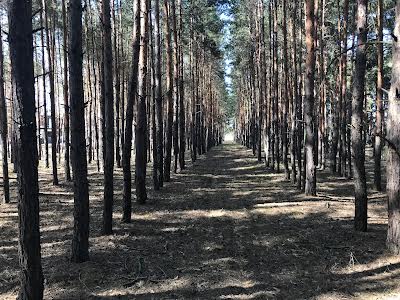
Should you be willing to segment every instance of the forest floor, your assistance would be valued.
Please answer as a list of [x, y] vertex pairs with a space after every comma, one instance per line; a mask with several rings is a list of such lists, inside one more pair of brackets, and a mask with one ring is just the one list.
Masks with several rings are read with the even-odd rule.
[[[369, 228], [368, 233], [356, 233], [353, 229], [352, 181], [329, 175], [328, 171], [319, 172], [318, 197], [305, 197], [295, 189], [291, 183], [284, 180], [284, 174], [274, 174], [265, 170], [264, 166], [256, 161], [251, 152], [236, 144], [225, 144], [214, 149], [180, 174], [173, 176], [173, 182], [166, 185], [160, 193], [149, 191], [149, 203], [144, 206], [133, 205], [133, 224], [121, 224], [122, 181], [121, 170], [116, 171], [115, 188], [116, 194], [114, 236], [100, 237], [102, 198], [102, 174], [90, 173], [91, 228], [90, 249], [91, 261], [80, 265], [69, 263], [73, 205], [71, 184], [52, 187], [49, 170], [40, 169], [42, 252], [46, 299], [325, 299], [400, 299], [400, 258], [388, 255], [385, 251], [386, 223], [386, 197], [382, 194], [370, 193]], [[18, 287], [17, 214], [15, 199], [15, 182], [13, 182], [13, 204], [0, 206], [0, 299], [15, 299]]]

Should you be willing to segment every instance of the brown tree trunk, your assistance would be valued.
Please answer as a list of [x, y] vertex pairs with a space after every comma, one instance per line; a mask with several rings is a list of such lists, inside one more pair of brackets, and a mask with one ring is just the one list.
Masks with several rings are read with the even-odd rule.
[[104, 177], [104, 188], [103, 211], [103, 222], [102, 233], [106, 235], [112, 234], [113, 193], [114, 191], [113, 185], [114, 161], [114, 108], [113, 85], [113, 60], [111, 34], [110, 0], [102, 0], [102, 7], [103, 41], [104, 73], [105, 97], [104, 101], [105, 109], [105, 154]]
[[[48, 132], [48, 128], [47, 107], [47, 95], [46, 80], [47, 72], [46, 68], [45, 51], [45, 43], [44, 30], [41, 30], [41, 35], [42, 57], [42, 69], [43, 75], [42, 79], [43, 87], [43, 109], [44, 115], [43, 113], [44, 123], [44, 129], [45, 151], [45, 162], [46, 168], [49, 168], [49, 151]], [[43, 8], [40, 14], [41, 25], [43, 28], [44, 24], [43, 13], [44, 15]]]
[[52, 39], [50, 33], [48, 10], [46, 3], [46, 0], [42, 0], [42, 6], [44, 10], [45, 25], [46, 33], [47, 50], [49, 74], [50, 100], [51, 122], [51, 142], [52, 160], [52, 164], [53, 184], [58, 185], [57, 160], [57, 130], [56, 123], [55, 100], [55, 96], [54, 73], [54, 57], [51, 45], [52, 43]]
[[[119, 36], [118, 31], [122, 29], [118, 25], [118, 21], [115, 12], [117, 8], [112, 9], [113, 22], [114, 26], [113, 28], [114, 33], [113, 37], [114, 55], [115, 61], [114, 59], [115, 82], [115, 120], [115, 157], [118, 169], [121, 167], [121, 163], [120, 129], [121, 120], [120, 119], [121, 97], [121, 75], [120, 68], [121, 70], [120, 54], [120, 50], [122, 43], [117, 36]], [[117, 0], [117, 4], [119, 3], [118, 9], [121, 10], [121, 4]], [[121, 44], [118, 43], [121, 42]]]
[[136, 143], [136, 189], [137, 203], [143, 204], [147, 201], [146, 180], [146, 171], [147, 157], [146, 153], [147, 149], [147, 122], [146, 99], [147, 69], [148, 41], [148, 0], [140, 0], [140, 42], [140, 46], [138, 66], [139, 67], [137, 83], [138, 82], [137, 118], [136, 137], [135, 139]]
[[314, 87], [315, 65], [315, 55], [314, 40], [315, 36], [314, 27], [314, 0], [306, 0], [306, 44], [307, 52], [306, 63], [305, 86], [304, 112], [305, 122], [305, 155], [306, 163], [305, 191], [306, 195], [316, 195], [316, 169], [314, 161], [315, 127], [314, 129]]
[[365, 86], [366, 60], [367, 25], [367, 0], [357, 0], [357, 35], [358, 33], [356, 58], [354, 76], [354, 81], [352, 105], [352, 126], [351, 130], [352, 150], [352, 154], [354, 158], [354, 171], [355, 205], [355, 229], [359, 231], [367, 231], [367, 192], [365, 166], [365, 149], [363, 137], [364, 125], [364, 108]]
[[174, 81], [173, 88], [174, 101], [173, 108], [174, 106], [173, 129], [173, 137], [174, 159], [174, 173], [177, 173], [179, 156], [179, 106], [180, 98], [179, 100], [180, 91], [179, 93], [180, 68], [180, 64], [178, 40], [177, 20], [176, 13], [176, 9], [175, 0], [171, 0], [170, 3], [171, 6], [170, 9], [172, 25], [173, 39], [173, 83]]
[[160, 0], [155, 0], [154, 5], [155, 12], [154, 33], [154, 72], [155, 70], [154, 79], [155, 107], [155, 115], [156, 131], [155, 138], [157, 147], [156, 152], [157, 152], [156, 159], [156, 174], [159, 187], [162, 187], [164, 179], [163, 177], [164, 157], [164, 141], [163, 134], [164, 136], [163, 121], [163, 108], [162, 85], [162, 79], [161, 56], [161, 40], [160, 17]]
[[164, 9], [165, 39], [166, 65], [166, 93], [165, 97], [167, 104], [167, 113], [166, 136], [165, 153], [166, 153], [164, 165], [164, 181], [169, 182], [171, 178], [170, 174], [171, 170], [172, 149], [173, 123], [173, 73], [172, 75], [173, 70], [172, 63], [173, 59], [171, 45], [170, 15], [170, 11], [169, 2], [166, 0], [164, 2]]
[[383, 39], [383, 0], [378, 0], [377, 21], [378, 41], [380, 42], [377, 46], [377, 60], [378, 64], [377, 81], [376, 114], [375, 134], [374, 153], [374, 186], [377, 191], [382, 191], [381, 165], [382, 149], [382, 136], [383, 132], [382, 128], [383, 120], [383, 69], [384, 65], [383, 44], [382, 45]]
[[132, 131], [133, 124], [133, 118], [135, 101], [137, 89], [138, 62], [139, 58], [140, 36], [139, 38], [140, 21], [140, 17], [139, 13], [140, 9], [140, 0], [134, 0], [133, 5], [134, 22], [133, 31], [133, 36], [132, 49], [133, 47], [131, 77], [129, 82], [126, 112], [125, 141], [123, 148], [122, 162], [123, 170], [123, 216], [122, 221], [125, 223], [131, 223], [131, 218], [132, 196], [131, 161], [133, 129]]
[[273, 17], [274, 21], [273, 44], [273, 48], [274, 56], [273, 54], [274, 76], [274, 91], [273, 120], [274, 126], [273, 124], [274, 130], [273, 128], [274, 136], [274, 154], [273, 158], [275, 158], [274, 165], [276, 161], [276, 166], [275, 170], [280, 173], [280, 150], [279, 127], [279, 79], [278, 56], [278, 6], [277, 1], [279, 0], [274, 0], [274, 4]]
[[396, 21], [393, 34], [394, 39], [393, 44], [393, 54], [392, 79], [389, 97], [387, 131], [387, 138], [389, 146], [387, 166], [387, 184], [388, 206], [388, 221], [387, 244], [388, 249], [395, 254], [400, 254], [400, 155], [399, 151], [400, 147], [400, 121], [399, 123], [400, 108], [399, 103], [400, 97], [399, 93], [400, 89], [400, 1], [397, 1], [396, 8]]
[[260, 163], [262, 160], [262, 149], [263, 127], [263, 123], [265, 120], [264, 109], [265, 101], [264, 97], [265, 93], [265, 71], [263, 67], [263, 57], [265, 54], [263, 51], [264, 35], [263, 37], [264, 19], [264, 7], [262, 2], [258, 0], [256, 3], [257, 7], [256, 6], [257, 17], [256, 21], [257, 47], [257, 67], [258, 97], [258, 127], [257, 154], [257, 158]]
[[[155, 17], [155, 9], [152, 9], [150, 2], [149, 5], [149, 47], [150, 51], [148, 59], [148, 63], [150, 78], [150, 87], [147, 87], [152, 91], [148, 92], [149, 96], [149, 101], [148, 107], [150, 111], [151, 121], [150, 123], [151, 127], [151, 137], [149, 138], [149, 142], [151, 141], [152, 150], [153, 168], [153, 174], [152, 172], [154, 190], [159, 192], [160, 188], [159, 177], [159, 172], [157, 152], [158, 145], [156, 119], [156, 100], [157, 102], [155, 87], [156, 78], [155, 51], [155, 43], [158, 35], [154, 35], [154, 23], [156, 22]], [[158, 15], [159, 13], [159, 6], [158, 8]]]
[[289, 96], [288, 76], [289, 70], [288, 64], [289, 64], [288, 60], [287, 39], [287, 12], [288, 8], [287, 7], [286, 0], [283, 0], [283, 65], [284, 71], [283, 78], [284, 76], [283, 99], [283, 118], [282, 122], [283, 122], [282, 130], [283, 156], [283, 160], [285, 172], [285, 176], [286, 180], [290, 180], [290, 173], [288, 159], [289, 152], [288, 133]]
[[178, 33], [179, 55], [179, 89], [179, 136], [180, 140], [179, 147], [179, 164], [181, 170], [185, 169], [185, 164], [186, 134], [186, 124], [184, 99], [185, 95], [184, 82], [184, 64], [182, 38], [183, 29], [183, 25], [182, 0], [177, 0], [178, 10]]
[[0, 127], [2, 154], [3, 168], [2, 166], [3, 172], [3, 189], [4, 193], [3, 194], [4, 203], [9, 203], [10, 201], [9, 181], [8, 164], [8, 150], [7, 143], [8, 139], [7, 110], [5, 95], [4, 86], [4, 64], [3, 45], [1, 23], [0, 26]]
[[321, 78], [320, 97], [321, 101], [319, 121], [320, 148], [320, 166], [323, 171], [326, 166], [326, 154], [328, 142], [326, 131], [326, 106], [327, 100], [326, 93], [327, 79], [326, 72], [327, 74], [326, 65], [325, 40], [326, 30], [325, 23], [326, 19], [325, 15], [326, 9], [326, 4], [325, 0], [321, 0], [321, 18], [320, 41], [320, 60]]
[[195, 78], [197, 67], [197, 57], [195, 53], [196, 42], [194, 34], [194, 18], [193, 5], [191, 0], [190, 30], [190, 74], [191, 80], [190, 78], [191, 84], [191, 152], [192, 162], [195, 162], [197, 158], [197, 142], [196, 123], [197, 117], [196, 110], [197, 88]]
[[[297, 120], [299, 107], [298, 83], [297, 54], [297, 47], [296, 26], [298, 5], [297, 2], [293, 2], [292, 23], [292, 49], [293, 71], [293, 96], [292, 119], [291, 136], [292, 142], [291, 146], [292, 158], [291, 164], [292, 168], [292, 183], [297, 183], [296, 156], [298, 160], [301, 160], [301, 151], [299, 156], [297, 138], [298, 140], [299, 127], [298, 125], [300, 120]], [[301, 170], [298, 171], [299, 177], [301, 177]], [[301, 181], [301, 178], [298, 179]]]
[[340, 147], [339, 151], [341, 164], [339, 166], [339, 171], [344, 178], [346, 176], [347, 166], [347, 155], [351, 155], [347, 151], [347, 145], [350, 141], [347, 140], [346, 132], [347, 122], [346, 109], [347, 111], [347, 56], [348, 32], [348, 21], [349, 1], [345, 0], [343, 8], [343, 23], [341, 29], [342, 48], [341, 63], [341, 74], [340, 78], [341, 82], [341, 94], [339, 100], [339, 104], [338, 111], [339, 109], [340, 143]]
[[87, 173], [86, 145], [85, 134], [84, 101], [83, 78], [82, 30], [82, 5], [81, 0], [70, 0], [69, 9], [69, 27], [70, 31], [69, 42], [69, 68], [71, 127], [71, 156], [74, 185], [74, 226], [72, 242], [72, 252], [71, 261], [78, 263], [89, 260], [89, 197]]
[[41, 254], [39, 220], [38, 156], [36, 131], [34, 77], [33, 52], [32, 25], [32, 4], [30, 0], [14, 0], [9, 2], [8, 10], [9, 30], [8, 40], [9, 40], [12, 75], [16, 95], [14, 104], [16, 121], [19, 126], [15, 126], [17, 138], [16, 146], [18, 189], [19, 244], [19, 260], [21, 269], [20, 276], [20, 287], [18, 299], [30, 299], [39, 300], [43, 298], [43, 275], [41, 263]]
[[68, 38], [67, 21], [66, 9], [65, 0], [62, 0], [62, 7], [63, 29], [63, 86], [64, 108], [64, 125], [65, 145], [64, 162], [64, 166], [66, 181], [71, 181], [70, 160], [70, 118], [69, 95], [68, 68], [68, 61], [67, 57], [68, 55], [67, 42]]

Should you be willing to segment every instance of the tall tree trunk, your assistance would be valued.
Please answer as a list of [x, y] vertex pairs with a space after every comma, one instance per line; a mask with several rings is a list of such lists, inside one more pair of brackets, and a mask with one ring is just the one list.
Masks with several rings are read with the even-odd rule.
[[[113, 38], [114, 44], [114, 55], [115, 59], [114, 63], [115, 79], [115, 119], [116, 117], [115, 124], [115, 154], [115, 158], [117, 163], [117, 167], [120, 168], [121, 166], [120, 141], [120, 116], [121, 94], [121, 74], [120, 70], [121, 66], [120, 61], [120, 49], [122, 44], [121, 40], [121, 45], [119, 44], [118, 31], [122, 29], [118, 25], [118, 21], [115, 12], [117, 8], [114, 6], [113, 13], [114, 34]], [[119, 4], [118, 9], [121, 10], [120, 3]]]
[[47, 52], [49, 72], [50, 101], [51, 121], [51, 142], [52, 160], [52, 164], [53, 184], [58, 185], [57, 160], [57, 130], [56, 123], [55, 100], [54, 72], [54, 57], [52, 49], [52, 39], [50, 35], [49, 16], [48, 17], [49, 12], [46, 4], [46, 0], [42, 0], [42, 5], [44, 10], [45, 26], [46, 32]]
[[151, 93], [149, 93], [149, 108], [151, 116], [151, 132], [152, 136], [148, 139], [152, 141], [152, 146], [153, 170], [153, 181], [154, 191], [160, 191], [159, 176], [159, 172], [157, 152], [158, 144], [157, 136], [156, 115], [156, 98], [155, 85], [156, 79], [155, 50], [155, 44], [157, 37], [154, 33], [155, 14], [155, 10], [149, 7], [149, 47], [150, 51], [148, 61], [149, 70], [150, 78]]
[[9, 203], [10, 201], [9, 181], [8, 164], [8, 149], [7, 144], [8, 140], [7, 109], [5, 96], [4, 83], [4, 57], [3, 52], [2, 29], [0, 23], [0, 127], [2, 154], [3, 168], [3, 191], [4, 191], [3, 195], [4, 203]]
[[378, 0], [377, 19], [378, 42], [377, 49], [377, 60], [378, 64], [377, 81], [376, 113], [375, 135], [374, 152], [374, 186], [377, 191], [382, 191], [381, 165], [382, 149], [382, 136], [383, 132], [382, 128], [383, 122], [383, 69], [384, 65], [383, 42], [383, 0]]
[[[340, 114], [338, 109], [340, 100], [337, 100], [337, 97], [333, 97], [331, 106], [332, 106], [331, 110], [332, 118], [332, 142], [330, 152], [330, 168], [332, 173], [336, 173], [338, 170], [338, 164], [337, 159], [339, 139], [339, 118]], [[341, 71], [342, 73], [341, 64], [341, 59], [338, 65], [338, 77], [336, 80], [336, 87], [337, 93], [341, 98]], [[338, 46], [340, 54], [342, 50], [341, 43], [340, 33], [341, 31], [341, 27], [340, 16], [337, 23], [338, 29]], [[337, 0], [337, 12], [338, 16], [341, 15], [340, 2], [341, 1]], [[340, 163], [339, 168], [340, 170]]]
[[41, 263], [41, 254], [39, 220], [38, 160], [35, 113], [34, 69], [33, 60], [32, 17], [32, 2], [28, 0], [11, 0], [8, 5], [9, 33], [8, 38], [9, 42], [12, 74], [16, 96], [14, 105], [16, 121], [19, 126], [15, 126], [17, 138], [16, 146], [18, 189], [19, 244], [20, 280], [20, 287], [18, 299], [30, 299], [39, 300], [43, 298], [43, 275]]
[[268, 142], [266, 154], [266, 163], [267, 167], [271, 167], [271, 163], [270, 154], [272, 154], [272, 169], [274, 166], [274, 152], [273, 119], [274, 99], [273, 90], [274, 92], [273, 83], [273, 70], [274, 72], [273, 65], [274, 67], [273, 60], [273, 34], [272, 36], [273, 30], [273, 4], [274, 3], [270, 2], [268, 8], [268, 16], [269, 22], [268, 20], [269, 51], [269, 61], [270, 59], [269, 68], [269, 80], [268, 84], [269, 90], [269, 95], [267, 113], [268, 123], [267, 127], [268, 133]]
[[290, 173], [288, 159], [289, 150], [288, 135], [288, 125], [289, 103], [289, 92], [288, 77], [289, 69], [288, 64], [289, 64], [288, 60], [287, 39], [287, 12], [288, 8], [287, 7], [286, 0], [283, 0], [283, 65], [284, 71], [283, 78], [284, 76], [283, 107], [283, 121], [282, 119], [283, 125], [282, 131], [283, 154], [283, 160], [285, 172], [285, 176], [286, 180], [290, 180]]
[[258, 1], [256, 2], [257, 8], [256, 6], [257, 17], [256, 21], [257, 43], [257, 59], [258, 63], [257, 65], [258, 101], [258, 128], [257, 153], [257, 158], [260, 163], [262, 160], [262, 145], [263, 127], [263, 123], [265, 118], [264, 113], [264, 101], [265, 87], [265, 71], [263, 68], [263, 55], [266, 55], [263, 51], [263, 42], [264, 12], [264, 7], [262, 2]]
[[164, 157], [164, 144], [163, 113], [162, 81], [161, 56], [161, 40], [160, 17], [160, 0], [155, 0], [154, 7], [155, 11], [154, 34], [154, 68], [155, 72], [154, 81], [155, 105], [155, 114], [156, 132], [155, 136], [157, 148], [156, 163], [157, 168], [156, 169], [158, 180], [159, 187], [162, 187], [164, 179], [163, 177]]
[[123, 148], [122, 162], [123, 170], [123, 216], [122, 221], [125, 223], [131, 223], [132, 192], [131, 165], [132, 143], [133, 132], [132, 128], [133, 126], [134, 108], [137, 88], [138, 62], [139, 58], [140, 36], [139, 38], [140, 20], [140, 13], [139, 15], [140, 7], [140, 0], [134, 0], [133, 5], [134, 10], [133, 12], [134, 16], [133, 37], [132, 46], [133, 50], [132, 57], [131, 77], [129, 82], [126, 112], [125, 141]]
[[179, 104], [180, 100], [179, 98], [180, 92], [179, 94], [180, 65], [179, 51], [178, 40], [178, 33], [177, 24], [176, 9], [175, 0], [171, 0], [170, 3], [171, 6], [170, 9], [172, 25], [173, 39], [173, 79], [174, 83], [173, 88], [174, 102], [173, 133], [174, 162], [174, 173], [177, 173], [179, 154]]
[[68, 38], [67, 21], [66, 9], [65, 0], [62, 0], [62, 8], [63, 30], [63, 87], [64, 109], [64, 129], [65, 143], [64, 162], [64, 166], [66, 181], [71, 181], [70, 160], [70, 118], [69, 95], [68, 68], [68, 58], [67, 60], [68, 55], [67, 42]]
[[164, 7], [165, 41], [166, 63], [166, 91], [167, 113], [166, 136], [165, 152], [166, 154], [164, 164], [164, 181], [169, 182], [171, 178], [170, 174], [171, 170], [172, 149], [173, 115], [173, 75], [172, 73], [173, 71], [172, 63], [173, 59], [171, 45], [170, 15], [170, 11], [169, 2], [166, 0], [164, 0]]
[[388, 206], [388, 221], [387, 244], [388, 249], [395, 254], [400, 254], [400, 155], [399, 151], [400, 147], [400, 122], [399, 118], [400, 112], [400, 108], [399, 104], [400, 96], [399, 92], [400, 90], [400, 1], [398, 0], [396, 6], [396, 21], [393, 34], [394, 39], [393, 44], [393, 59], [391, 87], [389, 97], [387, 131], [387, 140], [390, 141], [389, 145], [387, 165], [387, 184]]
[[[48, 132], [48, 128], [47, 107], [47, 93], [46, 80], [47, 72], [46, 68], [45, 49], [45, 41], [44, 30], [41, 30], [41, 35], [42, 57], [42, 69], [43, 75], [42, 79], [43, 87], [43, 97], [44, 125], [44, 129], [45, 151], [45, 162], [46, 168], [49, 168], [49, 151]], [[43, 8], [42, 9], [40, 13], [41, 26], [44, 27]]]
[[[298, 153], [298, 144], [297, 142], [299, 130], [299, 120], [297, 120], [298, 113], [299, 107], [298, 83], [297, 56], [297, 41], [296, 30], [297, 10], [298, 5], [297, 2], [293, 2], [292, 21], [292, 50], [293, 72], [293, 96], [292, 119], [291, 135], [292, 143], [291, 145], [292, 159], [291, 163], [292, 167], [292, 183], [297, 183], [296, 156], [298, 160], [301, 160], [301, 153], [302, 152]], [[301, 170], [298, 171], [299, 177], [301, 177]], [[298, 179], [301, 180], [301, 178]]]
[[[41, 121], [40, 98], [41, 93], [40, 88], [40, 77], [42, 76], [36, 76], [35, 84], [36, 102], [36, 108], [37, 128], [38, 158], [39, 162], [42, 158], [42, 151], [41, 132]], [[39, 57], [38, 52], [39, 54], [39, 44], [36, 37], [33, 39], [34, 57], [34, 64], [35, 62], [39, 64], [40, 64]], [[4, 57], [3, 59], [3, 68], [4, 66]], [[3, 70], [3, 77], [4, 75], [4, 68]], [[6, 85], [3, 86], [6, 87]], [[6, 91], [5, 94], [6, 96]]]
[[112, 234], [113, 194], [114, 190], [113, 186], [114, 158], [114, 109], [113, 86], [113, 60], [111, 34], [110, 0], [102, 0], [103, 47], [104, 66], [105, 104], [105, 156], [104, 177], [103, 222], [102, 233], [106, 235]]
[[82, 5], [81, 0], [70, 0], [69, 9], [69, 29], [70, 34], [69, 39], [69, 68], [71, 127], [71, 156], [74, 185], [74, 227], [72, 241], [72, 261], [78, 263], [89, 260], [89, 195], [87, 173], [86, 144], [85, 135], [84, 101], [83, 78], [82, 24]]
[[320, 166], [323, 171], [326, 166], [326, 157], [327, 143], [328, 141], [326, 133], [326, 90], [327, 82], [326, 69], [325, 38], [326, 33], [325, 24], [325, 20], [326, 4], [325, 0], [321, 0], [321, 18], [320, 41], [320, 59], [321, 79], [320, 96], [321, 102], [319, 120], [320, 147]]
[[[259, 153], [261, 159], [262, 152], [261, 145], [262, 143], [266, 156], [268, 152], [268, 111], [267, 107], [268, 105], [267, 101], [266, 82], [266, 75], [265, 52], [265, 23], [264, 11], [265, 9], [263, 1], [257, 0], [258, 11], [258, 15], [259, 29], [260, 34], [259, 39], [259, 58], [260, 62], [259, 69], [259, 82], [260, 87], [259, 102], [259, 111], [260, 117], [259, 121], [260, 133], [260, 146]], [[265, 163], [267, 163], [268, 158], [265, 156]]]
[[365, 149], [363, 137], [364, 125], [365, 120], [363, 111], [364, 107], [365, 85], [367, 38], [367, 8], [368, 0], [357, 0], [357, 32], [358, 36], [357, 41], [357, 47], [354, 77], [354, 81], [352, 105], [352, 126], [351, 130], [352, 150], [352, 154], [354, 158], [354, 177], [355, 199], [355, 229], [359, 231], [367, 231], [367, 192], [365, 166]]
[[137, 116], [136, 139], [135, 137], [136, 145], [136, 189], [137, 203], [143, 204], [147, 201], [146, 180], [146, 171], [147, 157], [146, 153], [147, 143], [147, 125], [146, 102], [147, 67], [148, 45], [148, 0], [140, 0], [140, 46], [138, 66], [139, 67], [138, 76], [138, 87]]
[[178, 12], [178, 33], [179, 55], [179, 67], [180, 65], [179, 72], [179, 136], [180, 140], [179, 147], [179, 164], [181, 170], [185, 169], [185, 164], [186, 134], [186, 124], [184, 99], [185, 95], [184, 82], [184, 68], [183, 45], [182, 37], [183, 31], [183, 25], [182, 0], [178, 0], [177, 2], [179, 14]]
[[315, 55], [314, 40], [315, 36], [314, 27], [314, 0], [306, 0], [306, 44], [307, 52], [306, 63], [305, 86], [304, 116], [305, 118], [305, 154], [306, 164], [305, 191], [306, 195], [316, 195], [316, 169], [314, 159], [315, 130], [314, 125], [314, 88], [315, 66]]
[[341, 164], [339, 167], [340, 172], [343, 177], [346, 176], [347, 166], [347, 155], [351, 154], [347, 152], [347, 145], [350, 141], [347, 140], [346, 136], [347, 118], [346, 114], [347, 106], [347, 57], [348, 31], [348, 23], [349, 1], [345, 0], [343, 8], [343, 23], [341, 28], [342, 40], [341, 70], [341, 93], [339, 101], [339, 108], [340, 143], [340, 160]]
[[273, 15], [274, 13], [273, 20], [274, 18], [273, 46], [274, 56], [273, 54], [274, 76], [274, 107], [273, 111], [274, 127], [274, 154], [276, 165], [276, 171], [280, 173], [280, 150], [279, 127], [279, 79], [278, 56], [278, 13], [278, 0], [274, 0], [274, 6]]
[[[122, 151], [125, 140], [124, 131], [125, 133], [125, 108], [126, 84], [125, 69], [126, 71], [125, 63], [122, 63], [121, 66], [122, 70], [121, 73], [121, 84], [122, 82], [121, 91], [121, 125], [120, 141], [121, 149], [121, 153]], [[119, 33], [120, 43], [120, 61], [124, 62], [126, 58], [125, 56], [124, 47], [125, 43], [124, 36], [124, 29], [122, 25], [122, 4], [120, 1], [121, 8], [119, 12], [119, 25], [120, 29]], [[121, 155], [121, 160], [122, 158], [122, 153]]]

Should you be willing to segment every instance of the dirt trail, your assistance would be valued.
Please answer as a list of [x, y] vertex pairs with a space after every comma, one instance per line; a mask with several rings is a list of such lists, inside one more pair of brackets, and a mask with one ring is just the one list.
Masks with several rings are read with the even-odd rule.
[[[72, 220], [72, 196], [70, 186], [51, 187], [49, 174], [42, 172], [41, 193], [42, 247], [47, 299], [400, 299], [400, 259], [385, 254], [385, 198], [376, 194], [370, 205], [370, 232], [362, 234], [352, 230], [353, 205], [351, 199], [351, 181], [338, 179], [325, 172], [320, 175], [319, 198], [307, 198], [298, 193], [291, 183], [284, 181], [284, 175], [267, 172], [263, 165], [257, 163], [251, 152], [238, 145], [226, 144], [214, 149], [181, 174], [175, 175], [160, 193], [149, 192], [150, 200], [146, 206], [133, 206], [133, 224], [120, 224], [122, 188], [121, 173], [117, 171], [116, 181], [115, 234], [110, 237], [100, 237], [102, 174], [91, 174], [91, 261], [81, 265], [75, 265], [68, 262]], [[0, 299], [14, 299], [18, 282], [17, 229], [16, 203], [0, 206]]]

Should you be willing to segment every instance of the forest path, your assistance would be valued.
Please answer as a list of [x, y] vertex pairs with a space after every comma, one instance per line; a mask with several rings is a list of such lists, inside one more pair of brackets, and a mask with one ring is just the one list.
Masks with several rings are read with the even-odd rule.
[[[352, 228], [353, 203], [346, 198], [346, 192], [351, 194], [351, 182], [331, 177], [325, 172], [319, 175], [327, 183], [319, 183], [320, 197], [308, 198], [298, 193], [291, 183], [284, 180], [284, 175], [268, 172], [262, 164], [258, 163], [250, 151], [236, 144], [225, 144], [215, 148], [181, 173], [173, 176], [173, 180], [159, 192], [149, 191], [149, 204], [142, 206], [133, 205], [133, 224], [121, 224], [121, 173], [117, 170], [116, 179], [115, 235], [108, 237], [100, 237], [102, 178], [101, 174], [91, 174], [91, 261], [80, 265], [72, 264], [68, 261], [72, 222], [72, 207], [70, 186], [54, 188], [46, 182], [41, 182], [42, 247], [47, 299], [387, 299], [400, 295], [400, 258], [385, 255], [385, 199], [373, 201], [370, 206], [370, 230], [367, 234], [355, 233]], [[17, 287], [18, 257], [16, 251], [16, 219], [14, 206], [0, 206], [0, 226], [10, 238], [0, 241], [0, 264], [6, 268], [0, 271], [0, 298], [13, 299]]]

